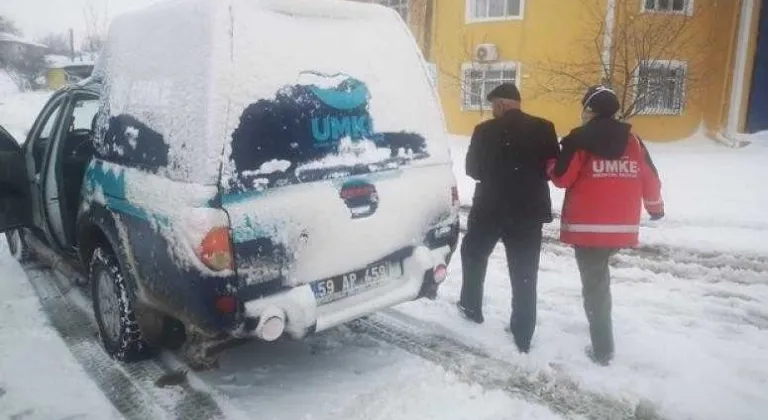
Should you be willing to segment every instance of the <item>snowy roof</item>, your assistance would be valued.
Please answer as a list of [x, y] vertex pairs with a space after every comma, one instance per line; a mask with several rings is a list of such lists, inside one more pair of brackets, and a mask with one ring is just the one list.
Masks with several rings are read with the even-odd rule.
[[57, 55], [46, 55], [45, 58], [48, 68], [52, 69], [73, 67], [80, 66], [95, 66], [95, 61], [94, 56], [90, 54], [86, 54], [86, 55], [74, 58], [74, 60], [67, 56]]
[[44, 48], [48, 47], [46, 45], [27, 40], [10, 33], [4, 32], [0, 32], [0, 43], [12, 43], [25, 45], [35, 47]]

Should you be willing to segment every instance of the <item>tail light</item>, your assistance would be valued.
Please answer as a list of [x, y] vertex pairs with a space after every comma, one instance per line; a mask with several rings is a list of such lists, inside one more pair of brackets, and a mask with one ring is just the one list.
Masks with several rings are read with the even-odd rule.
[[459, 204], [459, 195], [458, 188], [457, 186], [453, 186], [451, 187], [452, 205], [454, 206], [458, 206]]
[[220, 296], [220, 297], [216, 299], [215, 304], [216, 309], [221, 313], [228, 314], [234, 313], [237, 309], [237, 300], [235, 296], [230, 295]]
[[197, 257], [205, 266], [214, 271], [232, 270], [234, 266], [234, 256], [232, 244], [229, 217], [223, 210], [211, 208], [195, 208], [188, 211], [185, 216], [184, 233], [189, 244]]
[[343, 200], [347, 200], [359, 198], [369, 197], [377, 192], [374, 185], [368, 184], [362, 184], [358, 185], [347, 187], [342, 188], [340, 192], [340, 196]]
[[206, 234], [198, 247], [197, 252], [199, 258], [206, 266], [215, 271], [229, 270], [233, 269], [233, 257], [229, 227], [215, 227]]

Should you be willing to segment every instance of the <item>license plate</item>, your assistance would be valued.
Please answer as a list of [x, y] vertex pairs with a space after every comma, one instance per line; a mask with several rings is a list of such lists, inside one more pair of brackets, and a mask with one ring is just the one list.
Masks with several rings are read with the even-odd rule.
[[331, 302], [360, 293], [375, 288], [388, 281], [402, 276], [403, 272], [401, 261], [383, 261], [372, 265], [366, 268], [324, 280], [316, 281], [311, 284], [312, 289], [318, 303], [323, 304]]

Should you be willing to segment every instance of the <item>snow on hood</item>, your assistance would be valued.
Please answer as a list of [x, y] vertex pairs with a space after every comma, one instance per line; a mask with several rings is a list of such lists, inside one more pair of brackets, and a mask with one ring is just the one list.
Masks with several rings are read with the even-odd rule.
[[329, 76], [312, 72], [305, 72], [300, 74], [296, 84], [306, 86], [311, 86], [323, 89], [337, 89], [342, 83], [348, 79], [347, 75], [340, 74]]
[[[216, 38], [225, 36], [226, 27], [216, 13], [223, 13], [219, 3], [202, 0], [189, 0], [160, 3], [144, 10], [123, 15], [113, 20], [106, 43], [95, 70], [95, 75], [102, 80], [105, 100], [104, 112], [100, 117], [100, 134], [97, 138], [107, 140], [98, 149], [108, 157], [125, 158], [131, 142], [137, 142], [141, 150], [130, 158], [154, 169], [158, 173], [174, 180], [213, 186], [217, 180], [223, 136], [216, 138], [209, 129], [212, 119], [226, 112], [226, 105], [214, 100], [213, 83], [214, 64], [218, 64], [216, 71], [224, 71], [226, 43], [215, 48]], [[125, 136], [136, 132], [127, 127], [138, 128], [139, 136]], [[153, 154], [151, 162], [141, 161]]]
[[[384, 168], [394, 169], [404, 164], [446, 163], [450, 160], [442, 112], [423, 59], [411, 35], [397, 14], [388, 9], [361, 4], [330, 1], [305, 2], [293, 1], [270, 1], [254, 2], [233, 0], [234, 27], [232, 76], [222, 79], [222, 84], [238, 81], [238, 89], [232, 89], [229, 98], [232, 111], [226, 124], [234, 138], [225, 151], [224, 188], [242, 189], [230, 184], [240, 173], [253, 174], [265, 160], [274, 159], [292, 162], [282, 179], [297, 182], [347, 175], [351, 166], [362, 165], [374, 171]], [[251, 40], [263, 38], [264, 32], [290, 34], [277, 43], [254, 44]], [[279, 185], [281, 181], [271, 176], [269, 181], [253, 179], [240, 179], [240, 185], [262, 187], [268, 184]], [[263, 62], [273, 63], [270, 69], [263, 69]]]
[[[240, 110], [259, 99], [273, 97], [281, 88], [291, 85], [312, 85], [316, 91], [331, 90], [351, 79], [362, 83], [352, 87], [360, 90], [360, 99], [367, 95], [370, 99], [370, 110], [379, 131], [412, 131], [428, 134], [444, 131], [442, 112], [431, 85], [426, 65], [407, 27], [393, 10], [358, 3], [321, 0], [310, 2], [293, 0], [285, 1], [259, 1], [232, 0], [235, 25], [233, 77], [240, 89], [233, 92], [232, 103]], [[256, 44], [251, 40], [264, 38], [265, 34], [285, 33], [280, 42]], [[264, 62], [270, 63], [269, 69], [263, 67]]]
[[[375, 122], [376, 132], [415, 133], [427, 140], [431, 158], [447, 162], [449, 158], [443, 116], [423, 58], [407, 27], [393, 10], [372, 5], [328, 0], [307, 1], [293, 0], [189, 0], [160, 3], [143, 11], [122, 16], [113, 22], [95, 74], [104, 80], [107, 113], [100, 120], [106, 130], [112, 122], [125, 122], [154, 139], [158, 150], [168, 150], [157, 171], [174, 180], [212, 185], [218, 182], [223, 157], [225, 177], [235, 172], [229, 157], [232, 151], [232, 139], [246, 108], [263, 100], [273, 100], [288, 89], [299, 87], [310, 91], [326, 105], [341, 109], [365, 105]], [[108, 149], [119, 156], [133, 142], [143, 142], [125, 127], [113, 129], [116, 146]], [[270, 173], [272, 168], [261, 168], [262, 162], [246, 170]], [[279, 143], [288, 141], [278, 136], [267, 140]], [[284, 160], [277, 156], [269, 156], [267, 160]]]

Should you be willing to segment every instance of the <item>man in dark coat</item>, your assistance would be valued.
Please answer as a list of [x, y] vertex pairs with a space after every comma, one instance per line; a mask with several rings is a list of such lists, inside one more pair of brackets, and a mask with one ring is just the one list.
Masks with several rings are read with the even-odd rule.
[[474, 131], [466, 158], [466, 174], [476, 180], [475, 192], [461, 251], [463, 270], [463, 282], [460, 300], [457, 305], [461, 313], [468, 319], [477, 323], [484, 323], [482, 311], [483, 287], [489, 257], [500, 238], [505, 246], [513, 297], [510, 329], [520, 352], [528, 352], [536, 323], [537, 280], [542, 240], [542, 225], [553, 221], [546, 166], [547, 160], [557, 158], [559, 150], [557, 135], [553, 124], [549, 121], [522, 112], [520, 94], [515, 84], [502, 84], [488, 94], [487, 99], [492, 103], [494, 119], [479, 124]]

